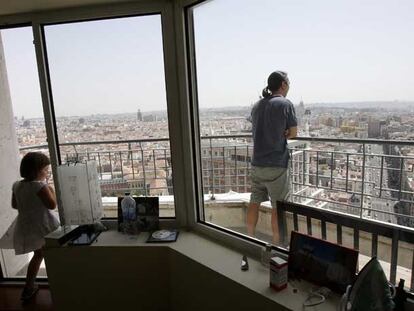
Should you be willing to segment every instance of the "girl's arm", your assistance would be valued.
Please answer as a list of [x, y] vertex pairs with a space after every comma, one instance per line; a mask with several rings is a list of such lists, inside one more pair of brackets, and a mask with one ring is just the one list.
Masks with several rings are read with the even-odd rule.
[[12, 193], [12, 198], [11, 202], [12, 208], [17, 209], [17, 203], [14, 193]]
[[56, 201], [56, 197], [53, 188], [52, 188], [48, 185], [45, 186], [40, 189], [40, 190], [37, 194], [48, 209], [55, 209], [57, 204]]

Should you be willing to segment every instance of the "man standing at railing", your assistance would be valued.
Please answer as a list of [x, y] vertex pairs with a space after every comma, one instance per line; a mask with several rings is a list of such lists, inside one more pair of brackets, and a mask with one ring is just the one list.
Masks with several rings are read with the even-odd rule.
[[250, 202], [247, 213], [247, 231], [250, 236], [254, 236], [259, 213], [259, 208], [261, 203], [270, 199], [272, 206], [272, 214], [271, 218], [273, 237], [273, 243], [279, 243], [279, 232], [276, 209], [276, 201], [285, 199], [289, 192], [288, 164], [289, 158], [289, 152], [287, 146], [287, 139], [296, 137], [297, 133], [297, 122], [295, 112], [293, 105], [289, 100], [285, 98], [289, 90], [289, 80], [286, 73], [281, 71], [274, 71], [268, 78], [268, 86], [262, 91], [263, 98], [254, 105], [251, 112], [252, 130], [254, 145], [251, 173], [251, 178], [252, 186]]

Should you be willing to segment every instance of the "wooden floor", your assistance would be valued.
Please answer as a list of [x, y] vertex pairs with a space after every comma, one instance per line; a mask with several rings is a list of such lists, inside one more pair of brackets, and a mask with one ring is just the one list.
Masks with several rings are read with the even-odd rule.
[[0, 311], [7, 310], [7, 311], [14, 310], [42, 310], [49, 311], [54, 310], [49, 289], [47, 286], [41, 286], [36, 296], [32, 298], [28, 303], [22, 304], [20, 298], [22, 287], [16, 286], [6, 286], [0, 285]]

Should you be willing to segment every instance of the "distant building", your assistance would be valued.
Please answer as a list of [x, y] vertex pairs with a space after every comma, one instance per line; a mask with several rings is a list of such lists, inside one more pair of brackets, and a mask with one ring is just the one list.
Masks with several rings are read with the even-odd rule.
[[299, 104], [295, 108], [296, 115], [298, 123], [298, 126], [302, 126], [303, 124], [303, 120], [305, 113], [305, 109], [303, 100], [301, 100]]
[[381, 133], [381, 123], [380, 121], [375, 119], [371, 119], [368, 123], [368, 138], [376, 138], [380, 137]]
[[142, 121], [147, 122], [153, 122], [157, 121], [157, 119], [156, 115], [150, 114], [151, 115], [147, 115], [143, 116], [143, 117]]
[[343, 119], [340, 115], [339, 117], [336, 117], [335, 122], [335, 126], [336, 128], [340, 128], [343, 124]]
[[143, 121], [143, 117], [141, 112], [139, 108], [138, 110], [137, 115], [137, 120], [139, 121]]

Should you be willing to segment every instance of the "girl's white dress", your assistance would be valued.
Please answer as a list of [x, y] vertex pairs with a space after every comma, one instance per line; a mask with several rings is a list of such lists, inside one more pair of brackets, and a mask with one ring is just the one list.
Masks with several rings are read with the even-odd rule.
[[44, 182], [40, 181], [26, 181], [22, 180], [14, 183], [12, 188], [17, 204], [18, 215], [17, 217], [13, 241], [16, 255], [23, 254], [42, 248], [45, 243], [45, 236], [59, 227], [59, 222], [49, 209], [44, 204], [38, 195], [38, 192], [44, 187], [48, 185]]

